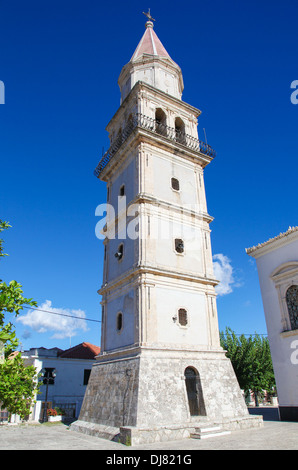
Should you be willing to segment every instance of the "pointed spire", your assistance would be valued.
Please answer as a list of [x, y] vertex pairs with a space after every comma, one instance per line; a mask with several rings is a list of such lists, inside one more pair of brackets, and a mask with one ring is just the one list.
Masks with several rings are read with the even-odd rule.
[[123, 67], [119, 77], [118, 82], [121, 92], [121, 104], [133, 88], [136, 83], [140, 81], [152, 86], [181, 100], [181, 98], [184, 87], [182, 73], [179, 65], [174, 62], [161, 42], [153, 29], [155, 19], [151, 17], [150, 9], [148, 13], [144, 13], [148, 20], [146, 23], [146, 29], [133, 55], [128, 63]]
[[[171, 59], [168, 53], [153, 29], [153, 22], [150, 20], [146, 22], [146, 30], [133, 55], [130, 61], [135, 61], [144, 54], [155, 55], [161, 57], [165, 57]], [[152, 20], [153, 18], [150, 16]]]

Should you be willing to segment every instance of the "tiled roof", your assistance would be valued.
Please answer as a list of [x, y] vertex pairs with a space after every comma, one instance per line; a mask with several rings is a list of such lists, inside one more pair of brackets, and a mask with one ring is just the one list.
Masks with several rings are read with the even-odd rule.
[[284, 239], [290, 235], [298, 231], [298, 226], [292, 227], [290, 226], [286, 232], [280, 234], [273, 238], [271, 238], [267, 241], [263, 243], [259, 243], [257, 246], [249, 247], [251, 248], [246, 248], [246, 253], [249, 255], [253, 254], [253, 253], [258, 251], [259, 249], [267, 246], [270, 245], [278, 240], [280, 240]]
[[148, 54], [155, 55], [162, 57], [166, 57], [170, 59], [170, 57], [168, 53], [161, 42], [153, 29], [153, 23], [149, 21], [146, 24], [146, 30], [132, 57], [131, 60], [132, 61], [136, 60], [144, 54]]
[[94, 359], [96, 355], [100, 354], [100, 347], [99, 347], [87, 342], [83, 342], [58, 354], [58, 357], [63, 358], [85, 359]]

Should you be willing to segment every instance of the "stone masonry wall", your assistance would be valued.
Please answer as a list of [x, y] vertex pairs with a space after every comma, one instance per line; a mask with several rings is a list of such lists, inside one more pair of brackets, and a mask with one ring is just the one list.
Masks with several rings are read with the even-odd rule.
[[139, 358], [132, 358], [134, 359], [123, 360], [107, 363], [95, 363], [92, 369], [81, 410], [79, 419], [83, 421], [117, 427], [124, 426], [135, 426], [137, 417], [137, 405], [139, 372]]
[[207, 419], [223, 422], [228, 419], [247, 416], [248, 412], [232, 366], [229, 360], [223, 354], [212, 360], [212, 355], [196, 353], [188, 357], [181, 358], [157, 357], [141, 358], [139, 382], [138, 412], [137, 425], [150, 427], [158, 425], [174, 424], [190, 422], [192, 418], [189, 412], [188, 399], [186, 389], [184, 372], [187, 367], [193, 367], [199, 374], [203, 396], [199, 399], [204, 400]]
[[202, 392], [200, 399], [204, 401], [204, 407], [208, 420], [222, 422], [239, 417], [246, 417], [248, 412], [230, 361], [225, 356], [223, 352], [191, 352], [147, 351], [138, 357], [108, 362], [98, 362], [93, 366], [80, 415], [79, 420], [113, 427], [134, 426], [148, 428], [165, 425], [190, 423], [195, 417], [190, 416], [184, 373], [187, 367], [192, 367], [199, 374]]

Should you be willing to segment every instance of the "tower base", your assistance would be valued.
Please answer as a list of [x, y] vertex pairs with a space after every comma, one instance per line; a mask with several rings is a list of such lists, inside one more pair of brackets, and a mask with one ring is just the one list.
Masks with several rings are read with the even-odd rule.
[[222, 350], [182, 350], [166, 347], [155, 349], [144, 345], [100, 355], [93, 366], [78, 421], [71, 425], [72, 430], [78, 431], [130, 445], [187, 438], [196, 433], [196, 429], [209, 423], [220, 426], [223, 431], [263, 426], [262, 416], [250, 416], [245, 403], [230, 361]]

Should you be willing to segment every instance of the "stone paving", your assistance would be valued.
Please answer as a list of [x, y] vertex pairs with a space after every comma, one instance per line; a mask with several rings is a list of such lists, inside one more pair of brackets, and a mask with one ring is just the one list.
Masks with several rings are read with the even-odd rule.
[[71, 431], [63, 424], [56, 424], [4, 425], [0, 425], [0, 450], [102, 450], [109, 451], [112, 455], [128, 451], [139, 451], [146, 450], [149, 454], [156, 450], [166, 452], [184, 450], [190, 451], [203, 450], [298, 450], [298, 422], [282, 422], [278, 421], [277, 409], [260, 408], [249, 411], [253, 414], [264, 414], [264, 428], [236, 431], [228, 435], [201, 440], [195, 439], [190, 439], [128, 447], [121, 444]]

